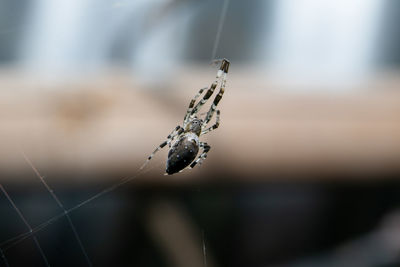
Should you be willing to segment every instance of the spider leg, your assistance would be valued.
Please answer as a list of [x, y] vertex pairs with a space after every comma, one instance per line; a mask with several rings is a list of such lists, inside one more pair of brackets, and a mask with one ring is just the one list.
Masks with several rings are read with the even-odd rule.
[[220, 78], [224, 73], [226, 77], [226, 73], [227, 74], [229, 69], [230, 63], [227, 59], [223, 58], [225, 59], [220, 60], [216, 60], [216, 62], [221, 62], [221, 65], [219, 71], [217, 73], [217, 78]]
[[179, 124], [167, 137], [167, 142], [170, 148], [172, 142], [176, 136], [181, 134], [184, 130]]
[[199, 146], [203, 149], [203, 151], [201, 155], [193, 162], [191, 163], [190, 168], [194, 168], [197, 164], [200, 164], [200, 166], [205, 159], [206, 159], [207, 155], [207, 154], [211, 148], [208, 144], [204, 142], [200, 142]]
[[[219, 93], [216, 96], [207, 114], [203, 123], [202, 127], [205, 128], [212, 118], [216, 110], [218, 104], [222, 98], [222, 97], [224, 93], [225, 89], [226, 80], [223, 80]], [[217, 111], [217, 121], [219, 118], [219, 111]], [[218, 126], [214, 127], [217, 128]], [[217, 123], [216, 124], [217, 126]]]
[[207, 87], [203, 87], [205, 88], [201, 88], [199, 91], [191, 101], [190, 100], [189, 106], [185, 115], [184, 120], [184, 126], [183, 126], [185, 129], [185, 124], [188, 118], [191, 114], [195, 103], [198, 97], [202, 94], [205, 89], [207, 89]]
[[145, 163], [142, 165], [140, 169], [143, 169], [147, 164], [154, 156], [157, 152], [163, 148], [168, 144], [169, 146], [176, 136], [180, 135], [184, 130], [181, 126], [178, 125], [167, 137], [167, 140], [165, 141], [155, 148], [155, 149], [150, 155], [147, 159]]
[[196, 99], [201, 93], [190, 102], [189, 109], [191, 108], [190, 113], [185, 116], [184, 126], [185, 128], [187, 121], [188, 123], [189, 118], [194, 117], [200, 109], [207, 101], [211, 96], [215, 90], [218, 85], [219, 78], [220, 79], [222, 79], [220, 93], [216, 97], [214, 100], [214, 105], [213, 103], [214, 108], [207, 113], [208, 121], [210, 120], [220, 99], [221, 98], [225, 88], [226, 80], [226, 76], [229, 69], [230, 62], [226, 59], [222, 59], [220, 68], [219, 69], [217, 73], [216, 78], [217, 80], [214, 81], [203, 97], [196, 105], [197, 106], [192, 107], [192, 105], [194, 105]]
[[[222, 78], [222, 80], [219, 93], [217, 95], [214, 99], [214, 100], [207, 114], [203, 123], [202, 127], [205, 128], [212, 118], [217, 106], [221, 99], [224, 93], [226, 85], [226, 77], [229, 67], [230, 62], [224, 59], [223, 58], [221, 65], [221, 66], [217, 74], [217, 78]], [[216, 128], [219, 126], [215, 127]]]
[[192, 116], [196, 114], [199, 110], [206, 102], [211, 96], [215, 90], [218, 84], [216, 80], [215, 82], [212, 83], [210, 87], [207, 91], [203, 97], [196, 105], [192, 110], [189, 116]]
[[220, 123], [220, 110], [217, 110], [216, 113], [216, 121], [214, 125], [202, 131], [200, 135], [203, 135], [208, 133], [209, 132], [218, 128]]
[[207, 113], [206, 117], [203, 123], [203, 127], [205, 127], [210, 121], [211, 120], [216, 109], [218, 104], [220, 101], [224, 93], [225, 89], [225, 84], [224, 82], [221, 86], [220, 90], [218, 94], [215, 98], [208, 112]]

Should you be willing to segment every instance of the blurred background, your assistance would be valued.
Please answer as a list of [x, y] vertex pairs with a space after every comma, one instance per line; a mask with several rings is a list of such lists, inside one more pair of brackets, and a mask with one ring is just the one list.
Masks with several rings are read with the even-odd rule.
[[[0, 180], [3, 191], [0, 195], [0, 266], [223, 266], [400, 266], [400, 27], [400, 2], [395, 0], [248, 0], [0, 0]], [[228, 58], [231, 62], [225, 94], [220, 104], [221, 122], [219, 129], [203, 137], [213, 147], [202, 166], [170, 176], [164, 176], [167, 151], [160, 152], [140, 173], [139, 168], [147, 157], [182, 120], [190, 99], [203, 87], [208, 86], [214, 81], [217, 67], [210, 65], [215, 50], [216, 58]], [[85, 204], [23, 241], [10, 240], [71, 208], [127, 177], [133, 180]]]

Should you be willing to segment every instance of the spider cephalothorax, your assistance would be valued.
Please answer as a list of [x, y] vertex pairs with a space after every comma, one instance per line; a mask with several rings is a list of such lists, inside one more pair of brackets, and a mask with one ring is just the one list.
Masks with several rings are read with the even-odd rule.
[[[183, 122], [183, 126], [178, 125], [167, 138], [167, 140], [160, 144], [148, 158], [147, 162], [153, 157], [155, 153], [168, 144], [170, 148], [166, 166], [166, 174], [172, 174], [181, 171], [190, 164], [190, 168], [192, 168], [197, 164], [201, 164], [203, 160], [207, 157], [207, 153], [211, 148], [207, 143], [199, 141], [199, 137], [217, 128], [218, 128], [220, 120], [220, 111], [215, 109], [221, 99], [225, 89], [226, 81], [226, 77], [230, 64], [228, 60], [222, 59], [220, 68], [217, 73], [216, 79], [209, 88], [203, 88], [197, 93], [190, 103]], [[203, 105], [204, 105], [214, 92], [218, 85], [220, 86], [219, 92], [214, 99], [213, 102], [204, 119], [200, 119], [196, 116]], [[207, 127], [215, 112], [216, 114], [216, 121], [214, 125]], [[207, 90], [202, 99], [195, 105], [197, 98], [207, 89]], [[199, 156], [195, 161], [196, 157], [200, 148], [204, 151]], [[171, 145], [175, 138], [177, 140], [171, 147]]]
[[186, 127], [185, 132], [190, 132], [194, 133], [198, 136], [200, 136], [201, 133], [203, 120], [196, 118], [192, 119], [194, 120], [189, 121], [188, 125]]

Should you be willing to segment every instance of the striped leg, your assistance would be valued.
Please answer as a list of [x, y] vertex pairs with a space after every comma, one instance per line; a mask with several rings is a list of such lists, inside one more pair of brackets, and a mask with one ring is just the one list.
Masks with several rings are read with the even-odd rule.
[[198, 97], [202, 94], [205, 89], [207, 89], [207, 87], [200, 89], [199, 91], [192, 100], [191, 100], [185, 116], [184, 119], [184, 124], [183, 128], [185, 128], [185, 123], [190, 115], [191, 115], [194, 105]]
[[[215, 108], [223, 94], [225, 88], [226, 78], [227, 73], [229, 69], [229, 65], [230, 65], [229, 61], [225, 59], [222, 59], [220, 68], [219, 69], [216, 76], [217, 80], [212, 83], [210, 87], [207, 91], [202, 99], [192, 108], [195, 102], [196, 98], [200, 95], [202, 91], [197, 95], [195, 97], [190, 103], [188, 111], [185, 117], [184, 124], [185, 128], [186, 124], [190, 117], [194, 116], [207, 101], [211, 96], [215, 90], [218, 84], [219, 79], [223, 78], [222, 79], [221, 87], [220, 92], [218, 97], [218, 94], [214, 100], [215, 106], [212, 112], [211, 113], [211, 108], [207, 115], [209, 118], [208, 122], [211, 118], [213, 114], [212, 114], [215, 110]], [[190, 115], [189, 113], [190, 110]]]
[[200, 142], [200, 146], [203, 150], [202, 154], [192, 163], [191, 162], [190, 168], [194, 168], [197, 164], [201, 165], [204, 160], [206, 159], [207, 155], [207, 154], [211, 148], [207, 143]]
[[229, 67], [230, 62], [224, 59], [223, 58], [221, 65], [221, 66], [217, 74], [217, 78], [222, 78], [222, 80], [220, 90], [218, 94], [215, 98], [207, 114], [203, 123], [203, 128], [205, 128], [208, 123], [209, 123], [213, 116], [217, 106], [223, 95], [225, 90], [226, 84], [226, 77]]
[[181, 134], [184, 130], [181, 126], [178, 125], [167, 137], [167, 142], [170, 148], [172, 142], [176, 136]]
[[203, 97], [196, 105], [192, 110], [190, 116], [191, 116], [197, 113], [199, 110], [206, 102], [211, 96], [215, 90], [218, 84], [216, 80], [215, 82], [212, 83], [210, 87], [207, 91]]
[[227, 74], [229, 69], [230, 63], [227, 59], [222, 59], [220, 68], [218, 72], [217, 73], [217, 78], [219, 78], [223, 76], [227, 76], [225, 75]]
[[140, 169], [143, 169], [147, 164], [154, 156], [156, 153], [167, 145], [171, 146], [171, 142], [173, 141], [175, 137], [181, 134], [184, 130], [181, 126], [178, 125], [167, 137], [167, 140], [160, 144], [150, 155], [147, 159], [145, 163], [142, 165]]
[[207, 127], [205, 126], [209, 123], [213, 116], [218, 104], [222, 98], [223, 94], [224, 94], [225, 88], [226, 80], [223, 80], [219, 93], [216, 96], [207, 114], [203, 123], [203, 127]]
[[201, 134], [202, 135], [206, 134], [211, 131], [218, 128], [220, 123], [220, 110], [217, 110], [216, 113], [216, 121], [214, 125], [202, 131]]
[[[196, 114], [201, 107], [206, 103], [206, 101], [210, 98], [218, 84], [218, 81], [221, 77], [222, 79], [221, 87], [220, 92], [218, 97], [218, 94], [214, 100], [215, 106], [217, 105], [225, 89], [226, 80], [226, 76], [229, 69], [230, 62], [226, 59], [222, 59], [221, 65], [219, 70], [218, 71], [216, 76], [217, 80], [213, 82], [213, 83], [210, 88], [206, 93], [203, 98], [194, 108], [191, 113], [191, 115]], [[211, 115], [207, 114], [210, 118], [211, 120], [212, 113]], [[214, 106], [214, 110], [215, 112], [215, 108]]]

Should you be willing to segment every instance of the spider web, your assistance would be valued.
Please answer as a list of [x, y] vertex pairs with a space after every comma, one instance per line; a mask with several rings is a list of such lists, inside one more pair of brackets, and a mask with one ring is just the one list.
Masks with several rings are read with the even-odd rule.
[[31, 226], [25, 218], [2, 184], [0, 184], [0, 190], [6, 197], [18, 215], [27, 227], [29, 231], [4, 241], [0, 243], [0, 254], [6, 266], [10, 266], [5, 254], [7, 250], [15, 246], [28, 238], [32, 238], [46, 265], [46, 266], [50, 266], [49, 262], [38, 241], [36, 234], [62, 218], [66, 218], [82, 253], [86, 260], [88, 266], [92, 266], [92, 263], [84, 247], [82, 242], [69, 214], [74, 211], [99, 198], [105, 194], [112, 191], [140, 176], [150, 171], [159, 165], [152, 166], [146, 170], [138, 170], [134, 176], [123, 178], [116, 183], [106, 188], [98, 193], [74, 206], [72, 208], [66, 209], [51, 187], [47, 183], [37, 169], [30, 160], [25, 153], [22, 152], [23, 157], [27, 163], [32, 169], [36, 175], [60, 208], [62, 212], [39, 225], [33, 228]]
[[[30, 232], [32, 232], [32, 228], [23, 215], [14, 202], [11, 198], [10, 196], [4, 188], [2, 184], [0, 184], [0, 190], [3, 192], [7, 199], [15, 210], [25, 225], [26, 225]], [[42, 249], [36, 236], [33, 236], [33, 238], [34, 242], [44, 261], [46, 265], [46, 266], [50, 266], [48, 261]], [[1, 250], [2, 256], [5, 260], [5, 262], [8, 266], [8, 261], [6, 260], [3, 249]]]
[[[25, 153], [21, 151], [22, 156], [26, 162], [30, 167], [52, 198], [62, 212], [42, 223], [34, 227], [31, 226], [2, 184], [0, 182], [0, 189], [12, 207], [16, 212], [28, 230], [25, 232], [1, 242], [0, 245], [0, 254], [2, 261], [5, 266], [10, 267], [9, 262], [6, 256], [7, 251], [11, 248], [32, 237], [32, 239], [46, 266], [51, 266], [37, 238], [36, 234], [45, 229], [50, 225], [65, 217], [82, 254], [84, 257], [88, 266], [92, 266], [92, 262], [79, 235], [77, 230], [69, 214], [77, 210], [91, 202], [101, 197], [106, 194], [111, 192], [140, 176], [143, 175], [159, 165], [155, 165], [145, 170], [143, 165], [137, 170], [136, 174], [130, 177], [123, 178], [114, 184], [97, 193], [91, 197], [68, 209], [63, 204], [52, 188], [49, 185], [32, 162]], [[221, 35], [227, 12], [230, 0], [224, 0], [218, 25], [213, 47], [211, 59], [213, 61], [216, 57]], [[202, 249], [204, 262], [204, 266], [207, 267], [206, 243], [204, 230], [202, 230]]]

